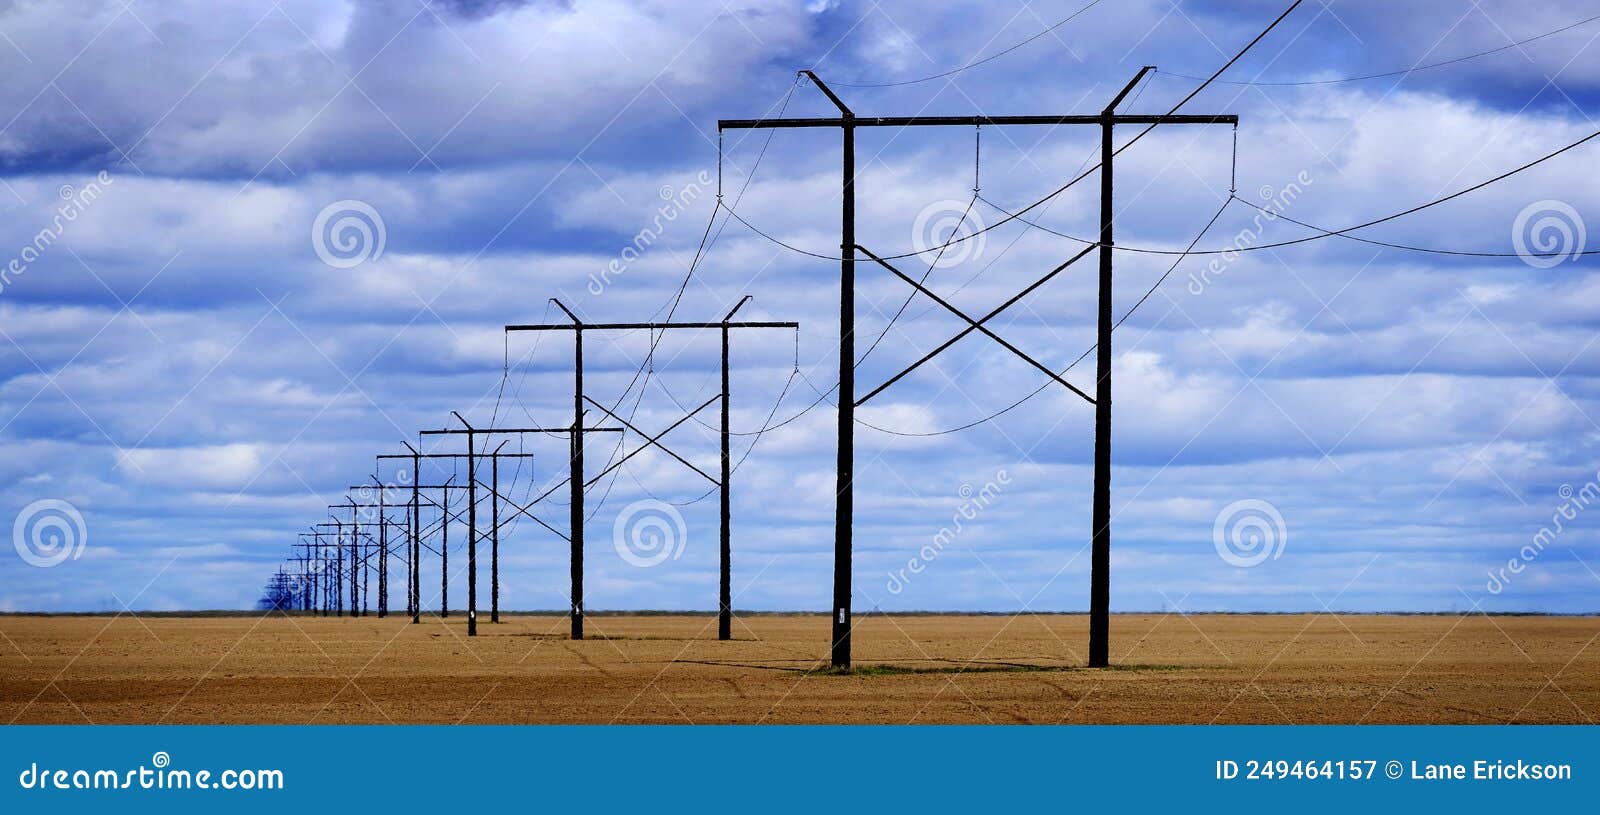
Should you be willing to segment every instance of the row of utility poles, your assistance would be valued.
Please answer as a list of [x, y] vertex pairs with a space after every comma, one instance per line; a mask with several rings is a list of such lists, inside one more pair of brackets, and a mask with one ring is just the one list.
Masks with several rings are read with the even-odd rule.
[[[1164, 115], [1120, 115], [1115, 109], [1153, 68], [1145, 66], [1098, 114], [1074, 115], [860, 117], [813, 72], [803, 72], [839, 111], [837, 118], [720, 119], [718, 130], [836, 128], [842, 137], [838, 408], [831, 660], [837, 669], [851, 664], [854, 449], [855, 409], [969, 334], [979, 332], [1094, 407], [1094, 466], [1090, 531], [1089, 667], [1108, 666], [1110, 571], [1110, 522], [1114, 210], [1113, 159], [1143, 133], [1118, 149], [1112, 140], [1118, 125], [1238, 125], [1232, 115], [1179, 115], [1175, 112], [1192, 94]], [[404, 550], [409, 586], [407, 611], [417, 622], [421, 607], [418, 577], [423, 548], [437, 553], [441, 564], [441, 616], [448, 616], [450, 491], [466, 490], [469, 635], [476, 633], [476, 580], [479, 489], [491, 495], [492, 619], [498, 619], [499, 584], [500, 502], [513, 507], [512, 519], [526, 516], [569, 544], [571, 637], [583, 638], [585, 491], [647, 448], [663, 451], [720, 491], [719, 576], [719, 638], [731, 637], [731, 542], [729, 420], [730, 401], [729, 352], [732, 332], [745, 329], [798, 329], [798, 323], [769, 321], [735, 322], [733, 317], [749, 298], [744, 298], [718, 322], [587, 322], [558, 300], [551, 300], [567, 316], [568, 322], [504, 326], [506, 332], [570, 332], [573, 342], [572, 422], [562, 427], [478, 427], [456, 413], [461, 428], [423, 431], [423, 435], [465, 435], [465, 453], [421, 453], [408, 444], [409, 453], [379, 456], [412, 460]], [[1098, 240], [1044, 274], [1000, 306], [975, 319], [858, 242], [856, 232], [856, 131], [865, 128], [1076, 126], [1098, 127], [1100, 140], [1100, 194]], [[660, 431], [648, 433], [585, 391], [585, 338], [600, 333], [641, 330], [668, 331], [721, 331], [721, 392]], [[855, 273], [860, 261], [879, 265], [967, 325], [959, 333], [862, 397], [857, 394], [855, 379]], [[1098, 248], [1096, 377], [1091, 394], [992, 331], [986, 323]], [[334, 507], [351, 511], [347, 535], [343, 520], [334, 520], [331, 572], [319, 525], [311, 532], [313, 554], [297, 560], [303, 574], [315, 562], [322, 580], [313, 594], [340, 614], [344, 595], [344, 542], [349, 542], [349, 595], [352, 612], [364, 613], [365, 574], [376, 546], [380, 617], [387, 613], [387, 563], [391, 554], [383, 484], [378, 484], [378, 533], [361, 532], [354, 500]], [[498, 484], [498, 466], [504, 444], [480, 453], [478, 441], [523, 434], [566, 434], [569, 446], [568, 477], [523, 506], [504, 497]], [[662, 437], [717, 402], [721, 411], [720, 473], [715, 477], [664, 445]], [[635, 433], [643, 442], [591, 477], [585, 468], [584, 441], [592, 433]], [[419, 485], [422, 458], [466, 459], [466, 484]], [[533, 514], [531, 508], [565, 485], [569, 492], [569, 519], [565, 533]], [[427, 545], [432, 533], [421, 528], [423, 504], [439, 509], [439, 549]], [[584, 419], [591, 407], [620, 426], [587, 426]], [[491, 484], [481, 484], [477, 470], [483, 457], [490, 458]]]
[[[639, 455], [654, 448], [716, 486], [720, 499], [718, 617], [719, 639], [731, 639], [731, 547], [730, 351], [733, 332], [744, 329], [799, 329], [795, 321], [734, 321], [735, 314], [752, 298], [745, 297], [719, 321], [586, 322], [558, 300], [551, 301], [569, 317], [569, 323], [508, 325], [504, 332], [570, 332], [574, 338], [572, 422], [563, 426], [476, 426], [459, 413], [451, 412], [460, 427], [422, 430], [418, 436], [464, 438], [464, 452], [424, 452], [405, 442], [407, 452], [379, 454], [376, 461], [410, 461], [409, 478], [387, 484], [374, 475], [371, 483], [348, 488], [373, 500], [358, 501], [353, 497], [328, 507], [332, 516], [301, 534], [284, 577], [294, 597], [287, 609], [337, 616], [367, 614], [371, 606], [370, 582], [377, 573], [377, 617], [387, 617], [391, 559], [404, 569], [407, 589], [406, 614], [419, 623], [423, 605], [420, 578], [425, 550], [437, 556], [440, 569], [438, 616], [449, 617], [451, 523], [466, 523], [467, 635], [477, 636], [478, 544], [489, 544], [491, 622], [500, 622], [500, 561], [502, 528], [525, 517], [570, 546], [570, 636], [583, 639], [585, 493]], [[585, 334], [643, 330], [651, 331], [717, 331], [721, 339], [721, 387], [718, 394], [664, 428], [650, 433], [585, 391], [584, 368]], [[511, 498], [501, 484], [501, 460], [532, 459], [534, 454], [503, 451], [510, 437], [560, 435], [568, 438], [567, 475], [525, 503]], [[665, 444], [663, 437], [720, 402], [719, 476], [711, 475]], [[635, 434], [639, 441], [592, 475], [586, 469], [584, 442], [592, 434]], [[536, 515], [535, 507], [565, 487], [570, 497], [569, 518], [564, 530]], [[464, 484], [453, 475], [442, 483], [422, 484], [422, 462], [435, 460], [466, 464]], [[599, 427], [585, 422], [591, 408], [616, 423]], [[479, 507], [486, 494], [489, 506], [487, 529], [480, 529]], [[451, 497], [464, 495], [465, 509], [454, 510]], [[434, 516], [426, 525], [424, 511]]]

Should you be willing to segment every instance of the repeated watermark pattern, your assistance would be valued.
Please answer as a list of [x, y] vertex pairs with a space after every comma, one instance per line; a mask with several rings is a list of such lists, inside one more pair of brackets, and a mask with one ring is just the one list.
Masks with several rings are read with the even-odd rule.
[[43, 568], [53, 567], [81, 556], [87, 544], [88, 528], [84, 518], [74, 505], [62, 499], [40, 499], [29, 504], [21, 510], [14, 521], [13, 532], [14, 547], [22, 560], [32, 566]]
[[411, 498], [412, 471], [409, 465], [396, 465], [392, 476], [379, 482], [374, 481], [357, 486], [350, 490], [349, 496], [357, 505], [357, 519], [363, 522], [376, 522], [379, 514], [378, 504], [397, 509], [410, 507]]
[[1513, 244], [1520, 259], [1528, 265], [1537, 268], [1550, 268], [1580, 256], [1586, 246], [1586, 228], [1583, 219], [1574, 207], [1563, 201], [1546, 199], [1532, 203], [1523, 208], [1513, 220], [1512, 231]]
[[1302, 170], [1288, 184], [1276, 189], [1269, 185], [1263, 185], [1257, 193], [1265, 203], [1258, 208], [1248, 225], [1236, 232], [1228, 247], [1219, 254], [1212, 256], [1203, 269], [1189, 275], [1187, 289], [1191, 295], [1199, 296], [1242, 255], [1244, 251], [1258, 243], [1266, 226], [1276, 221], [1280, 215], [1287, 211], [1315, 180], [1309, 171]]
[[1567, 528], [1566, 523], [1577, 519], [1582, 512], [1600, 500], [1600, 472], [1596, 472], [1596, 477], [1575, 490], [1570, 484], [1562, 484], [1557, 491], [1560, 501], [1553, 510], [1550, 524], [1542, 527], [1533, 536], [1504, 566], [1487, 573], [1486, 590], [1492, 595], [1500, 595], [1516, 576], [1522, 574]]
[[613, 527], [613, 544], [619, 556], [626, 562], [636, 567], [649, 568], [681, 557], [688, 541], [687, 526], [677, 507], [656, 499], [643, 499], [629, 504], [618, 514]]
[[1258, 499], [1242, 499], [1229, 504], [1220, 511], [1215, 520], [1213, 530], [1213, 541], [1216, 552], [1229, 565], [1241, 568], [1250, 568], [1281, 556], [1287, 544], [1287, 526], [1281, 513], [1272, 503]]
[[35, 233], [31, 240], [15, 253], [0, 271], [0, 293], [13, 284], [14, 279], [20, 277], [52, 246], [62, 238], [69, 224], [75, 221], [105, 193], [105, 189], [113, 184], [116, 179], [103, 169], [88, 183], [80, 187], [64, 183], [57, 191], [63, 203], [58, 206], [51, 221]]
[[316, 216], [311, 227], [311, 242], [316, 255], [324, 264], [337, 269], [349, 269], [381, 258], [386, 244], [386, 226], [379, 212], [367, 202], [353, 199], [344, 199], [325, 206]]
[[924, 261], [935, 267], [943, 268], [954, 267], [982, 256], [987, 237], [984, 224], [972, 204], [952, 199], [947, 199], [934, 202], [922, 208], [912, 222], [911, 245]]
[[984, 510], [991, 506], [1011, 481], [1009, 473], [1004, 468], [996, 471], [995, 476], [978, 489], [964, 482], [957, 491], [961, 501], [954, 512], [949, 525], [941, 527], [929, 542], [921, 547], [899, 571], [888, 573], [885, 588], [891, 595], [899, 595], [912, 581], [914, 576], [920, 574], [939, 558], [946, 547], [958, 539], [968, 522], [976, 520]]
[[701, 170], [690, 183], [677, 190], [670, 185], [664, 185], [659, 188], [658, 195], [663, 202], [657, 209], [650, 223], [635, 233], [631, 240], [598, 274], [592, 273], [588, 276], [587, 290], [591, 295], [600, 296], [616, 277], [620, 276], [652, 246], [661, 238], [666, 228], [677, 220], [689, 206], [703, 195], [707, 186], [714, 182], [709, 170]]

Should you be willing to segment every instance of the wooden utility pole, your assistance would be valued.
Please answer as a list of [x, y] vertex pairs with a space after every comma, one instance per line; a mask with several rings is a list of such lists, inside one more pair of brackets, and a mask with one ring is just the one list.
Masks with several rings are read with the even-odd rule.
[[[862, 402], [855, 395], [854, 304], [854, 269], [858, 246], [855, 237], [855, 139], [858, 128], [960, 127], [1096, 125], [1102, 131], [1100, 272], [1097, 365], [1095, 467], [1091, 525], [1091, 566], [1089, 666], [1106, 667], [1109, 611], [1111, 335], [1112, 229], [1113, 224], [1111, 159], [1117, 151], [1110, 142], [1115, 124], [1238, 124], [1236, 115], [1117, 115], [1113, 109], [1151, 68], [1145, 68], [1098, 115], [859, 117], [811, 71], [802, 71], [842, 114], [835, 118], [720, 119], [718, 129], [839, 128], [842, 138], [839, 382], [834, 570], [831, 663], [836, 668], [849, 668], [851, 656], [854, 410]], [[998, 340], [977, 321], [968, 320], [975, 328]]]
[[[454, 458], [467, 458], [469, 473], [469, 507], [468, 511], [469, 533], [469, 619], [468, 636], [476, 636], [476, 544], [480, 537], [476, 522], [476, 491], [479, 483], [475, 475], [475, 437], [482, 436], [521, 434], [570, 434], [571, 428], [542, 427], [478, 428], [469, 424], [459, 414], [451, 411], [465, 428], [455, 429], [422, 430], [419, 435], [467, 435], [468, 452], [464, 454], [428, 454], [421, 457]], [[534, 458], [533, 454], [521, 453], [501, 453], [498, 446], [490, 455], [492, 462], [494, 485], [490, 487], [494, 507], [493, 511], [491, 560], [493, 604], [492, 621], [498, 622], [498, 534], [501, 524], [498, 503], [501, 497], [498, 486], [498, 459], [503, 458]], [[551, 531], [555, 531], [550, 525], [534, 515], [528, 508], [547, 497], [551, 492], [547, 492], [514, 513], [512, 518], [525, 515]], [[622, 428], [585, 428], [583, 432], [622, 432]]]
[[[572, 639], [582, 639], [583, 527], [583, 495], [586, 488], [618, 467], [628, 458], [652, 445], [664, 451], [718, 487], [721, 494], [721, 520], [719, 536], [719, 639], [731, 638], [731, 567], [729, 482], [731, 478], [728, 419], [729, 407], [728, 353], [731, 329], [782, 328], [798, 330], [798, 322], [766, 321], [732, 322], [731, 317], [750, 299], [747, 295], [718, 322], [636, 322], [586, 323], [557, 299], [550, 300], [567, 315], [571, 322], [563, 324], [506, 325], [505, 332], [538, 331], [572, 331], [575, 338], [574, 429], [581, 428], [585, 401], [627, 428], [639, 433], [647, 443], [592, 478], [585, 480], [581, 433], [574, 433], [571, 458], [572, 532]], [[587, 331], [619, 331], [718, 330], [722, 338], [722, 389], [720, 395], [692, 410], [667, 429], [653, 435], [647, 434], [585, 394], [583, 390], [583, 333]], [[722, 401], [721, 444], [722, 480], [711, 477], [659, 442], [660, 438], [717, 400]]]

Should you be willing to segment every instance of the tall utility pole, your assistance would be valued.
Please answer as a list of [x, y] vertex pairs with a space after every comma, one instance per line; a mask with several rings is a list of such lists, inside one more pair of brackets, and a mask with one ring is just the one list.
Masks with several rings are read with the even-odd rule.
[[1095, 468], [1091, 531], [1091, 574], [1089, 667], [1105, 667], [1108, 663], [1110, 516], [1110, 443], [1112, 291], [1112, 159], [1117, 151], [1111, 143], [1115, 124], [1238, 124], [1236, 115], [1117, 115], [1113, 109], [1151, 68], [1146, 67], [1097, 115], [859, 117], [811, 71], [802, 71], [841, 112], [838, 118], [791, 118], [719, 120], [718, 129], [839, 128], [843, 139], [843, 173], [841, 185], [841, 282], [839, 364], [840, 368], [835, 529], [835, 549], [831, 662], [837, 669], [851, 666], [851, 634], [854, 410], [859, 403], [855, 395], [854, 313], [855, 217], [855, 139], [857, 128], [947, 126], [972, 127], [1019, 125], [1092, 125], [1101, 128], [1102, 148], [1101, 228], [1097, 358]]
[[334, 547], [336, 555], [335, 575], [336, 616], [343, 617], [344, 615], [343, 578], [343, 524], [335, 518], [335, 543]]
[[509, 440], [503, 440], [491, 454], [491, 623], [499, 623], [499, 560], [498, 556], [500, 519], [499, 514], [499, 493], [498, 464], [502, 449]]
[[335, 567], [330, 569], [325, 545], [322, 540], [324, 533], [314, 524], [309, 533], [301, 533], [301, 537], [310, 537], [317, 554], [319, 574], [318, 589], [321, 615], [325, 617], [332, 613], [334, 599], [337, 595], [334, 585], [334, 578], [338, 571]]
[[440, 618], [448, 618], [448, 559], [450, 516], [449, 486], [441, 491], [441, 545], [440, 549], [441, 561], [441, 595]]
[[[798, 330], [798, 322], [760, 321], [732, 322], [731, 317], [751, 298], [745, 297], [718, 322], [674, 322], [586, 323], [557, 299], [550, 300], [570, 318], [570, 324], [506, 325], [505, 332], [536, 331], [572, 331], [575, 338], [575, 352], [573, 446], [571, 456], [572, 545], [571, 580], [572, 604], [571, 637], [582, 640], [583, 568], [583, 495], [587, 487], [622, 464], [616, 461], [598, 476], [585, 482], [582, 434], [590, 429], [581, 427], [585, 401], [607, 414], [610, 418], [639, 433], [648, 443], [634, 454], [652, 445], [666, 452], [716, 485], [721, 492], [721, 513], [719, 587], [719, 639], [731, 638], [730, 588], [731, 583], [729, 482], [731, 475], [728, 444], [728, 362], [729, 332], [734, 329], [761, 328], [782, 328]], [[722, 337], [722, 391], [718, 396], [694, 409], [676, 423], [653, 436], [640, 430], [593, 399], [585, 396], [583, 389], [583, 336], [585, 331], [616, 331], [719, 330]], [[660, 443], [660, 438], [718, 399], [722, 401], [721, 454], [722, 477], [720, 481], [706, 474]]]
[[312, 536], [308, 533], [298, 533], [299, 542], [293, 545], [302, 552], [298, 557], [301, 564], [301, 588], [304, 596], [302, 602], [302, 610], [313, 613], [316, 611], [317, 593], [316, 578], [320, 572], [320, 567], [317, 563], [317, 549], [315, 544], [306, 542], [307, 538]]
[[1114, 127], [1118, 119], [1114, 109], [1154, 66], [1145, 66], [1101, 112], [1100, 218], [1094, 458], [1092, 513], [1089, 667], [1108, 666], [1109, 616], [1111, 427], [1112, 388], [1111, 379], [1113, 316], [1113, 230], [1114, 224], [1113, 191]]
[[359, 550], [359, 526], [358, 509], [352, 498], [348, 504], [351, 514], [351, 554], [352, 558], [350, 575], [351, 583], [351, 590], [350, 599], [352, 616], [363, 616], [360, 601], [360, 565], [362, 561]]
[[477, 636], [476, 621], [477, 530], [476, 519], [477, 497], [475, 429], [458, 413], [452, 410], [453, 415], [460, 421], [467, 430], [468, 504], [469, 529], [468, 538], [468, 636]]
[[372, 479], [379, 487], [378, 491], [379, 544], [380, 556], [378, 562], [379, 589], [377, 617], [382, 618], [387, 617], [388, 607], [387, 563], [389, 558], [387, 538], [388, 523], [387, 519], [383, 486], [377, 476], [373, 474]]
[[420, 453], [408, 443], [403, 442], [409, 451], [412, 465], [410, 519], [409, 563], [408, 561], [410, 602], [409, 609], [413, 624], [420, 624], [420, 496], [419, 492], [420, 478]]
[[729, 369], [730, 337], [729, 318], [751, 298], [747, 294], [724, 319], [720, 332], [721, 346], [720, 439], [719, 536], [719, 640], [731, 639], [731, 499], [729, 487], [731, 480], [729, 433], [730, 401]]

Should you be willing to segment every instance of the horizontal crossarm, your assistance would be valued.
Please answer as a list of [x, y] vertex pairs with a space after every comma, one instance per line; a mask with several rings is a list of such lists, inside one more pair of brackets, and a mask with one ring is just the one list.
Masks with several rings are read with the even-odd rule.
[[[967, 116], [852, 117], [808, 118], [804, 117], [718, 120], [718, 129], [810, 128], [850, 126], [854, 127], [975, 126], [1036, 125], [1054, 126], [1065, 125], [1103, 125], [1107, 117], [1096, 114], [1080, 115]], [[1237, 115], [1170, 115], [1116, 115], [1111, 118], [1114, 124], [1140, 125], [1183, 124], [1237, 124]]]

